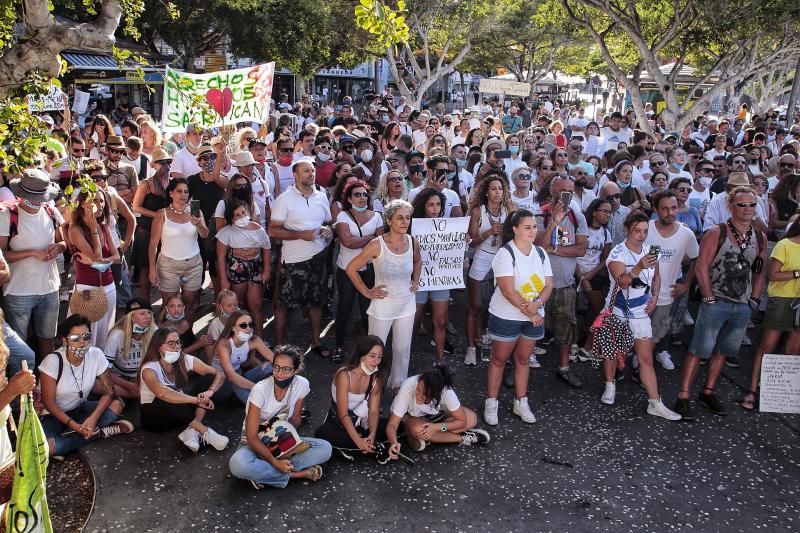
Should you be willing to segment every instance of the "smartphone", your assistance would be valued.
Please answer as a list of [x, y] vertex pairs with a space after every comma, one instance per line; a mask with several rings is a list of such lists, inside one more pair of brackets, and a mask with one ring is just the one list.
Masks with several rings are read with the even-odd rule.
[[658, 245], [652, 245], [650, 246], [649, 255], [656, 257], [657, 259], [660, 253], [660, 246]]
[[511, 157], [511, 152], [507, 150], [498, 150], [494, 152], [495, 158], [502, 159], [512, 158]]
[[570, 206], [572, 198], [572, 192], [566, 191], [562, 191], [561, 194], [560, 199], [562, 204], [566, 209]]
[[200, 204], [200, 200], [198, 199], [191, 199], [190, 202], [190, 212], [192, 216], [196, 217], [200, 217], [201, 215]]

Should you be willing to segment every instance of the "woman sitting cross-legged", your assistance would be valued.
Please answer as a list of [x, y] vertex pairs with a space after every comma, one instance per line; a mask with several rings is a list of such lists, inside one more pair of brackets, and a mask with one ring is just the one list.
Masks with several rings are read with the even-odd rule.
[[[125, 404], [119, 399], [114, 398], [114, 389], [109, 374], [109, 364], [102, 351], [91, 345], [91, 324], [85, 316], [73, 315], [63, 321], [59, 330], [64, 342], [63, 347], [45, 357], [39, 366], [43, 404], [49, 413], [42, 418], [42, 425], [48, 440], [50, 454], [61, 456], [72, 452], [98, 438], [106, 438], [114, 435], [132, 433], [135, 427], [128, 421], [119, 419]], [[103, 393], [99, 401], [89, 401], [89, 395], [96, 382], [101, 383]]]
[[324, 474], [320, 465], [330, 458], [332, 451], [331, 444], [321, 439], [302, 437], [304, 451], [282, 458], [276, 457], [258, 434], [262, 431], [262, 424], [282, 419], [298, 429], [302, 422], [301, 413], [305, 398], [311, 390], [307, 378], [296, 375], [302, 366], [302, 353], [299, 348], [291, 345], [276, 346], [273, 362], [273, 375], [259, 382], [252, 388], [247, 402], [246, 413], [240, 447], [229, 460], [230, 472], [237, 478], [251, 481], [254, 488], [261, 489], [265, 485], [283, 488], [293, 479], [297, 478], [318, 481]]
[[[183, 425], [187, 426], [177, 437], [191, 450], [197, 453], [201, 441], [223, 451], [229, 440], [202, 423], [207, 412], [214, 409], [212, 397], [220, 388], [224, 380], [223, 373], [204, 363], [200, 359], [184, 353], [178, 332], [171, 328], [160, 328], [154, 332], [139, 371], [140, 393], [140, 411], [142, 426], [149, 431], [164, 431]], [[190, 380], [190, 372], [204, 377]]]

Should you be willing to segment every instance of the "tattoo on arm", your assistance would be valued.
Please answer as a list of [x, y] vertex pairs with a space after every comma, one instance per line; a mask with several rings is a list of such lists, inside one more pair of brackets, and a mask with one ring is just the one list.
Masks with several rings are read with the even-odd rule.
[[105, 395], [114, 396], [114, 388], [109, 376], [108, 370], [98, 376]]

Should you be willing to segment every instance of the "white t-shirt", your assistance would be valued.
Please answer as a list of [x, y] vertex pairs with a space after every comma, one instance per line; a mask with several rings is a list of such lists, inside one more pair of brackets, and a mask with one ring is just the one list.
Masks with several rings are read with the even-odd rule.
[[131, 338], [131, 345], [129, 350], [123, 349], [124, 337], [124, 331], [119, 328], [114, 328], [108, 335], [104, 349], [109, 364], [113, 369], [115, 373], [129, 379], [135, 379], [143, 355], [142, 350], [142, 341]]
[[208, 328], [207, 333], [214, 341], [218, 340], [225, 326], [227, 319], [224, 319], [220, 316], [216, 316], [210, 323]]
[[55, 401], [59, 408], [66, 412], [73, 410], [88, 400], [89, 395], [95, 383], [96, 378], [108, 370], [109, 364], [101, 349], [94, 347], [90, 347], [82, 361], [78, 366], [73, 366], [67, 359], [64, 346], [55, 352], [46, 356], [39, 366], [40, 372], [58, 380], [58, 357], [63, 360], [63, 369], [59, 380], [56, 385]]
[[620, 130], [615, 132], [609, 127], [605, 127], [600, 129], [601, 143], [604, 147], [603, 152], [612, 149], [617, 151], [619, 143], [625, 143], [630, 146], [631, 130], [622, 127]]
[[181, 174], [184, 178], [201, 172], [201, 168], [197, 162], [195, 154], [192, 154], [186, 146], [175, 153], [170, 169], [171, 174]]
[[687, 205], [694, 208], [699, 212], [704, 211], [710, 201], [711, 197], [710, 189], [708, 188], [701, 192], [698, 192], [693, 186], [689, 195], [686, 202]]
[[685, 255], [694, 260], [699, 255], [699, 245], [693, 231], [683, 224], [678, 222], [679, 228], [672, 236], [665, 238], [660, 235], [657, 229], [655, 220], [650, 220], [649, 225], [649, 232], [645, 244], [650, 245], [656, 245], [661, 246], [658, 261], [660, 280], [660, 291], [658, 295], [658, 306], [672, 304], [671, 287], [676, 281], [681, 270], [681, 264]]
[[[331, 221], [330, 205], [326, 193], [321, 190], [313, 189], [311, 194], [307, 199], [292, 185], [275, 200], [272, 212], [272, 220], [282, 223], [285, 229], [295, 231], [306, 231], [320, 228], [324, 222]], [[282, 247], [282, 263], [296, 263], [306, 261], [324, 249], [327, 243], [320, 239], [309, 241], [299, 239], [295, 240], [284, 240]]]
[[[626, 289], [619, 289], [612, 312], [618, 316], [626, 317], [626, 300], [627, 298], [628, 318], [647, 318], [649, 314], [645, 313], [645, 308], [651, 297], [650, 289], [655, 273], [655, 268], [643, 269], [638, 278], [649, 287], [637, 288], [630, 286]], [[622, 242], [614, 247], [606, 260], [607, 267], [612, 262], [619, 262], [625, 264], [625, 273], [630, 272], [643, 256], [649, 253], [650, 245], [643, 243], [642, 252], [637, 254], [628, 248], [626, 244]], [[611, 289], [606, 297], [606, 307], [608, 307], [617, 282], [612, 278], [611, 283]]]
[[534, 215], [541, 214], [541, 210], [537, 200], [535, 191], [530, 190], [526, 198], [521, 198], [512, 193], [511, 198], [514, 205], [519, 209], [526, 209], [532, 212]]
[[511, 180], [512, 173], [518, 168], [526, 168], [527, 164], [519, 157], [515, 159], [507, 158], [503, 159], [505, 173], [509, 180]]
[[[337, 217], [336, 223], [343, 223], [347, 224], [351, 235], [355, 237], [368, 236], [374, 236], [377, 229], [383, 226], [383, 219], [379, 213], [373, 213], [373, 217], [360, 227], [360, 231], [358, 225], [348, 213], [341, 210]], [[349, 248], [340, 243], [340, 249], [336, 264], [338, 268], [345, 270], [351, 261], [361, 252], [363, 248]], [[367, 269], [364, 266], [362, 270]]]
[[[215, 209], [214, 217], [224, 219], [225, 215], [226, 203], [224, 199], [220, 199]], [[251, 213], [251, 219], [261, 224], [260, 220], [262, 219], [262, 213], [261, 209], [258, 204], [254, 198], [254, 205], [255, 213]]]
[[569, 123], [572, 128], [582, 131], [588, 126], [589, 120], [584, 117], [582, 118], [577, 116], [570, 119]]
[[[279, 401], [274, 396], [274, 380], [272, 376], [260, 381], [253, 386], [249, 395], [246, 409], [253, 407], [259, 409], [259, 418], [260, 422], [268, 421], [278, 414], [285, 414], [287, 418], [292, 418], [297, 401], [306, 397], [310, 391], [309, 381], [300, 375], [295, 375], [283, 399]], [[247, 415], [246, 415], [243, 424], [244, 433]]]
[[[542, 260], [536, 246], [532, 247], [528, 255], [524, 255], [511, 240], [508, 245], [513, 252], [513, 257], [505, 246], [501, 247], [495, 255], [492, 264], [495, 280], [500, 277], [514, 277], [514, 289], [524, 299], [529, 302], [537, 298], [544, 288], [546, 277], [552, 277], [553, 273], [548, 255], [544, 252], [544, 263]], [[507, 320], [522, 321], [531, 320], [521, 310], [510, 303], [502, 293], [499, 287], [495, 287], [489, 306], [490, 313], [499, 318]], [[539, 308], [539, 314], [544, 317], [544, 308]]]
[[[163, 385], [174, 390], [179, 390], [176, 384], [168, 379], [159, 361], [152, 361], [145, 364], [142, 368], [142, 374], [147, 369], [154, 371], [159, 382]], [[140, 404], [148, 404], [153, 402], [155, 398], [155, 394], [150, 389], [147, 385], [144, 379], [140, 379]], [[186, 365], [187, 372], [193, 371], [195, 357], [187, 354], [183, 355]]]
[[420, 404], [416, 403], [416, 388], [419, 382], [420, 375], [416, 375], [408, 378], [402, 383], [398, 392], [391, 405], [391, 413], [401, 418], [407, 414], [414, 417], [422, 417], [428, 415], [436, 415], [443, 411], [451, 413], [457, 410], [461, 405], [454, 391], [449, 387], [444, 389], [438, 402], [435, 400], [427, 404]]
[[270, 249], [271, 247], [269, 238], [264, 228], [259, 226], [257, 229], [243, 229], [233, 225], [226, 225], [216, 233], [216, 237], [220, 242], [233, 249], [248, 248], [257, 248]]
[[[29, 257], [9, 264], [10, 280], [3, 288], [4, 294], [22, 296], [43, 295], [58, 291], [60, 284], [58, 268], [55, 260], [44, 262], [34, 257]], [[40, 250], [54, 243], [55, 237], [54, 222], [43, 205], [36, 214], [30, 214], [18, 205], [17, 234], [8, 242], [8, 249], [13, 251]], [[10, 212], [7, 208], [0, 211], [0, 236], [8, 237], [10, 233]], [[60, 226], [64, 223], [64, 219], [55, 207], [50, 204], [49, 209], [53, 213], [56, 223]]]
[[[448, 188], [446, 188], [441, 190], [445, 197], [446, 201], [444, 208], [444, 218], [450, 217], [454, 207], [460, 207], [460, 198], [455, 192]], [[421, 186], [411, 189], [408, 194], [408, 202], [412, 202], [416, 197], [427, 185], [421, 185]]]
[[607, 228], [603, 227], [596, 229], [589, 226], [589, 231], [587, 249], [585, 255], [577, 258], [577, 264], [581, 271], [585, 273], [595, 268], [599, 265], [605, 244], [612, 244], [611, 233]]

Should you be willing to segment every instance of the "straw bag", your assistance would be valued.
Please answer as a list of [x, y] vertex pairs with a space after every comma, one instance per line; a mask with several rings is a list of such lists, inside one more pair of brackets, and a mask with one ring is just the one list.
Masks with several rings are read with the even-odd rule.
[[102, 273], [99, 273], [100, 282], [100, 286], [95, 288], [78, 291], [74, 290], [70, 299], [69, 308], [72, 314], [76, 314], [86, 316], [91, 323], [97, 322], [103, 318], [109, 309], [109, 302], [102, 283]]

